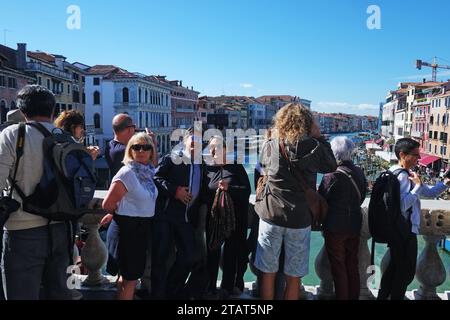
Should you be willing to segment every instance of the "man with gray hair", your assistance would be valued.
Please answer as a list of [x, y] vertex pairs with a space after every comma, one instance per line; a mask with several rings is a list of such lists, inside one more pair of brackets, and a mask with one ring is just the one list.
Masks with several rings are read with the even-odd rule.
[[325, 175], [319, 188], [319, 192], [327, 201], [329, 207], [328, 214], [323, 225], [323, 233], [325, 240], [325, 245], [330, 263], [335, 286], [336, 298], [340, 300], [355, 300], [359, 299], [360, 285], [358, 262], [359, 236], [362, 223], [361, 205], [365, 199], [367, 183], [363, 171], [352, 163], [352, 159], [354, 148], [354, 143], [346, 137], [336, 137], [331, 142], [331, 147], [339, 168], [336, 171]]

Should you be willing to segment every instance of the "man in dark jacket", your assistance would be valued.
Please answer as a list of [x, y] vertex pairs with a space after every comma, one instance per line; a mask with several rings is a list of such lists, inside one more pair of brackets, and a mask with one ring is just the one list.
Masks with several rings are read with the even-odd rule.
[[[196, 164], [194, 160], [194, 146], [201, 149], [201, 141], [198, 137], [193, 135], [193, 130], [188, 130], [184, 138], [185, 149], [179, 153], [173, 152], [162, 159], [156, 171], [155, 180], [160, 192], [158, 199], [153, 231], [152, 294], [155, 299], [173, 298], [186, 298], [182, 296], [184, 286], [194, 263], [195, 251], [194, 228], [197, 222], [200, 202], [200, 196], [202, 176], [202, 164]], [[167, 274], [167, 265], [169, 264], [170, 254], [173, 250], [173, 243], [176, 248], [176, 254], [175, 261]]]

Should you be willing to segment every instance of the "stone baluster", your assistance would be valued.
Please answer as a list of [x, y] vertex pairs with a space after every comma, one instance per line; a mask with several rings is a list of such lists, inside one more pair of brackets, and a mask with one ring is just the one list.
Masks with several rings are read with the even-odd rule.
[[437, 242], [442, 239], [442, 236], [436, 235], [424, 235], [423, 237], [426, 242], [426, 244], [418, 259], [416, 271], [416, 278], [421, 284], [419, 289], [415, 293], [415, 300], [438, 300], [440, 299], [436, 292], [437, 287], [445, 282], [446, 276], [445, 267], [437, 251]]
[[437, 250], [437, 244], [445, 235], [450, 233], [450, 216], [448, 211], [438, 210], [433, 211], [423, 210], [422, 209], [420, 233], [422, 234], [426, 244], [418, 259], [416, 270], [416, 277], [420, 284], [420, 288], [414, 293], [417, 300], [436, 300], [440, 299], [436, 292], [436, 288], [445, 282], [446, 276], [446, 272], [445, 267]]
[[[106, 264], [108, 257], [107, 249], [98, 231], [100, 226], [100, 222], [104, 214], [100, 212], [97, 214], [92, 213], [84, 215], [81, 219], [81, 221], [88, 230], [88, 237], [81, 251], [81, 258], [83, 266], [88, 270], [88, 276], [82, 285], [89, 286], [99, 286], [109, 281], [101, 274], [102, 267]], [[92, 208], [97, 208], [101, 207], [101, 199], [94, 199], [93, 201]]]
[[317, 295], [318, 299], [323, 300], [327, 300], [335, 298], [333, 278], [331, 272], [331, 268], [327, 253], [324, 244], [316, 258], [315, 263], [315, 270], [317, 275], [320, 280], [320, 285], [317, 290]]
[[367, 269], [370, 265], [370, 261], [371, 255], [367, 242], [371, 237], [369, 230], [368, 221], [368, 209], [363, 207], [362, 211], [363, 217], [362, 226], [360, 234], [360, 242], [358, 256], [359, 263], [360, 285], [360, 300], [370, 300], [375, 298], [372, 293], [367, 286], [367, 281], [370, 275], [367, 273]]

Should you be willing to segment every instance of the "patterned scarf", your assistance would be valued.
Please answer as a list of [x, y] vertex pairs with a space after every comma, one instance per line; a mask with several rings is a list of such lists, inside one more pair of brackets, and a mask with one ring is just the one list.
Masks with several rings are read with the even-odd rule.
[[140, 184], [152, 195], [156, 194], [155, 193], [156, 187], [154, 183], [153, 178], [155, 174], [155, 169], [151, 164], [145, 165], [135, 161], [131, 161], [128, 165], [129, 168], [133, 170], [133, 171], [136, 175]]

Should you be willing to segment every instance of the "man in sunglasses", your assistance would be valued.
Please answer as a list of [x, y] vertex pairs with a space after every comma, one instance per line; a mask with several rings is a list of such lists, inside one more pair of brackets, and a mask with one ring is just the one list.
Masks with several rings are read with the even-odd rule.
[[[181, 163], [175, 165], [171, 154], [165, 156], [156, 171], [155, 182], [159, 189], [159, 193], [153, 231], [152, 286], [152, 294], [154, 299], [172, 299], [187, 298], [185, 294], [185, 283], [195, 262], [196, 245], [194, 232], [197, 224], [200, 203], [201, 183], [204, 165], [194, 162], [194, 147], [203, 145], [201, 139], [194, 135], [193, 128], [187, 130], [183, 140], [185, 149], [178, 155], [184, 159]], [[167, 268], [174, 243], [176, 248], [176, 254], [175, 261], [171, 267]]]

